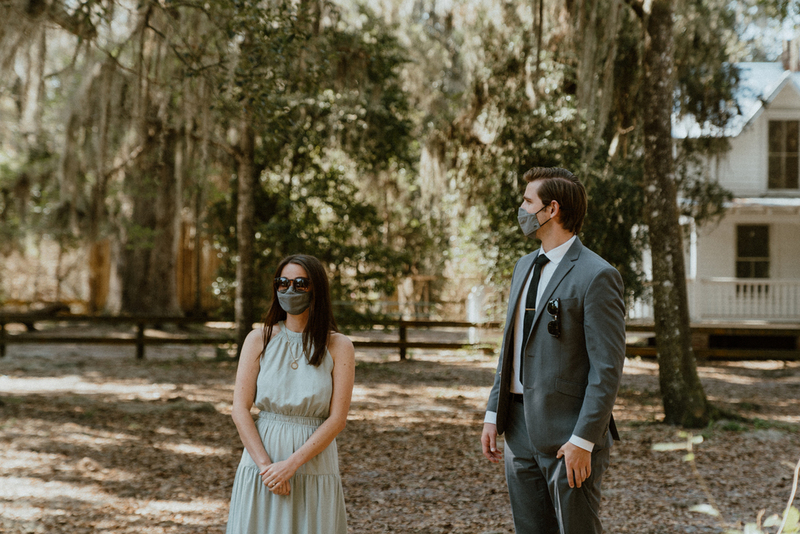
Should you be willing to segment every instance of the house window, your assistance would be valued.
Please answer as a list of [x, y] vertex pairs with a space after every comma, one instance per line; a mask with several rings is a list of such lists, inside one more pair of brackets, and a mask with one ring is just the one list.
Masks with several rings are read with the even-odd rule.
[[800, 147], [800, 121], [769, 121], [769, 152], [768, 189], [798, 189], [799, 162], [798, 151]]
[[737, 245], [736, 278], [769, 278], [769, 227], [765, 225], [739, 225], [737, 229]]

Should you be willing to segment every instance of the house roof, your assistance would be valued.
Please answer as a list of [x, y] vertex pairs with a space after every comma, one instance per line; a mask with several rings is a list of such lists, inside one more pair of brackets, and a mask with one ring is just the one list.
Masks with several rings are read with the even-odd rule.
[[741, 113], [734, 116], [723, 129], [708, 123], [700, 125], [692, 115], [677, 116], [673, 114], [672, 125], [672, 137], [680, 139], [706, 137], [736, 137], [741, 133], [745, 126], [760, 115], [768, 104], [789, 84], [800, 93], [800, 72], [792, 72], [784, 69], [781, 61], [776, 62], [745, 62], [736, 64], [739, 70], [740, 80], [734, 96]]

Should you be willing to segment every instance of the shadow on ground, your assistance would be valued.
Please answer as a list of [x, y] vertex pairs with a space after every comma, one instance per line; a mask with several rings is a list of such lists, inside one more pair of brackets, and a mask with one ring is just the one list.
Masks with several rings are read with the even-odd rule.
[[[0, 360], [0, 531], [17, 534], [32, 532], [209, 533], [224, 530], [234, 471], [241, 455], [241, 444], [229, 415], [235, 364], [195, 358], [192, 353], [142, 362], [108, 353], [101, 357], [56, 354], [15, 356]], [[497, 360], [466, 352], [419, 353], [410, 361], [383, 361], [360, 352], [356, 386], [348, 427], [337, 440], [351, 533], [508, 533], [513, 532], [502, 468], [483, 459], [479, 444], [485, 402]], [[706, 440], [696, 448], [697, 466], [729, 525], [754, 520], [759, 510], [780, 511], [791, 487], [791, 467], [800, 455], [798, 393], [800, 365], [772, 363], [706, 364], [699, 369], [710, 398], [758, 421], [717, 424], [700, 431]], [[612, 464], [604, 481], [603, 519], [608, 532], [646, 534], [722, 531], [719, 520], [689, 511], [692, 506], [707, 501], [681, 451], [660, 454], [651, 450], [652, 443], [678, 440], [677, 429], [660, 425], [661, 412], [656, 364], [649, 361], [629, 361], [616, 409], [623, 440], [612, 450]]]

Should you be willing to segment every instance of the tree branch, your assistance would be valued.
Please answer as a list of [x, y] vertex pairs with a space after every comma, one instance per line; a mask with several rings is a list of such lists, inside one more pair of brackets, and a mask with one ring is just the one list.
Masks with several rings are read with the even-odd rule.
[[190, 132], [190, 136], [194, 139], [198, 141], [203, 141], [207, 140], [209, 142], [213, 145], [221, 149], [226, 153], [233, 158], [238, 162], [242, 156], [240, 150], [231, 146], [227, 143], [221, 141], [217, 139], [211, 137], [205, 138], [194, 133]]
[[91, 22], [89, 17], [79, 17], [75, 14], [71, 15], [65, 10], [63, 4], [54, 2], [49, 9], [49, 19], [64, 29], [82, 39], [93, 40], [97, 35], [97, 30]]
[[122, 162], [110, 169], [105, 173], [105, 178], [107, 179], [120, 170], [139, 157], [142, 153], [144, 149], [144, 145], [139, 145], [131, 151], [126, 159]]
[[645, 14], [643, 5], [643, 1], [631, 0], [624, 0], [631, 8], [638, 17], [643, 21], [645, 20]]

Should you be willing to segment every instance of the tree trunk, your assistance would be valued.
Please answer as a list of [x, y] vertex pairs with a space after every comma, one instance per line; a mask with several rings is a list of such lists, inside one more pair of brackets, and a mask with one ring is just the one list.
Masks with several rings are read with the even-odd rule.
[[244, 341], [256, 319], [252, 295], [254, 267], [254, 237], [255, 215], [254, 195], [256, 184], [256, 177], [254, 157], [254, 133], [248, 115], [248, 111], [245, 107], [242, 112], [240, 132], [240, 150], [238, 166], [237, 225], [237, 249], [238, 261], [236, 265], [235, 312], [238, 346], [239, 354]]
[[[105, 242], [100, 242], [100, 233], [101, 223], [106, 217], [106, 210], [105, 206], [108, 180], [106, 161], [108, 157], [111, 114], [111, 103], [112, 81], [115, 74], [115, 65], [109, 61], [102, 67], [100, 75], [99, 106], [99, 118], [95, 164], [96, 179], [92, 187], [90, 199], [88, 229], [86, 238], [87, 248], [90, 258], [107, 259], [98, 252], [106, 250]], [[108, 291], [108, 282], [104, 278], [106, 270], [96, 270], [93, 262], [89, 277], [89, 313], [98, 313], [105, 305], [105, 301]]]
[[161, 146], [161, 156], [157, 169], [159, 182], [157, 186], [157, 197], [155, 203], [155, 231], [153, 248], [150, 256], [151, 274], [150, 284], [152, 288], [151, 309], [153, 314], [171, 316], [182, 315], [178, 297], [177, 284], [177, 257], [178, 253], [181, 198], [181, 183], [177, 172], [175, 159], [178, 139], [178, 132], [165, 123]]
[[64, 144], [58, 169], [58, 173], [60, 200], [61, 205], [68, 208], [68, 229], [74, 236], [79, 234], [77, 211], [77, 207], [79, 187], [79, 175], [81, 171], [80, 152], [80, 139], [82, 135], [81, 117], [74, 109], [70, 114], [66, 124], [66, 129], [64, 137]]
[[128, 198], [130, 218], [123, 223], [119, 268], [122, 295], [120, 312], [138, 315], [173, 316], [181, 314], [177, 291], [177, 252], [181, 197], [176, 170], [177, 131], [172, 125], [174, 121], [173, 97], [172, 90], [157, 81], [170, 79], [167, 59], [168, 47], [160, 37], [153, 37], [147, 29], [154, 11], [145, 3], [140, 11], [141, 25], [137, 63], [137, 78], [132, 117], [142, 147], [141, 155], [134, 160], [125, 179]]
[[45, 87], [45, 64], [47, 52], [45, 30], [44, 26], [35, 26], [35, 35], [31, 40], [25, 58], [27, 62], [20, 100], [21, 108], [19, 125], [20, 133], [24, 139], [28, 150], [38, 148], [41, 143], [40, 135], [42, 124], [42, 103]]
[[[142, 156], [126, 174], [125, 179], [127, 194], [131, 207], [130, 218], [123, 223], [123, 234], [121, 239], [120, 262], [117, 266], [120, 270], [120, 287], [122, 294], [120, 312], [126, 314], [141, 315], [150, 313], [149, 293], [148, 282], [150, 278], [150, 251], [152, 250], [155, 227], [155, 206], [156, 162], [158, 155], [158, 136], [145, 133], [146, 137]], [[156, 134], [155, 123], [151, 134]]]
[[136, 315], [171, 316], [181, 314], [177, 294], [176, 272], [177, 252], [177, 221], [179, 214], [180, 194], [175, 174], [175, 156], [177, 133], [169, 127], [165, 109], [159, 114], [153, 107], [143, 133], [146, 137], [144, 144], [144, 153], [126, 179], [131, 185], [130, 193], [132, 206], [132, 213], [123, 242], [121, 286], [122, 293], [121, 312]]
[[677, 201], [671, 133], [671, 112], [673, 108], [673, 15], [670, 0], [654, 0], [647, 26], [648, 40], [645, 55], [645, 72], [643, 106], [646, 111], [644, 128], [645, 146], [644, 185], [646, 189], [645, 218], [648, 224], [652, 252], [655, 329], [658, 354], [660, 385], [664, 406], [666, 423], [694, 427], [705, 427], [710, 417], [710, 408], [698, 376], [691, 341], [683, 248]]
[[582, 168], [585, 169], [591, 166], [602, 145], [611, 110], [614, 100], [614, 69], [617, 53], [617, 36], [620, 25], [621, 0], [584, 0], [575, 4], [575, 38], [580, 58], [578, 62], [576, 76], [576, 97], [578, 109], [583, 113], [587, 129], [584, 135], [586, 139], [582, 157]]

